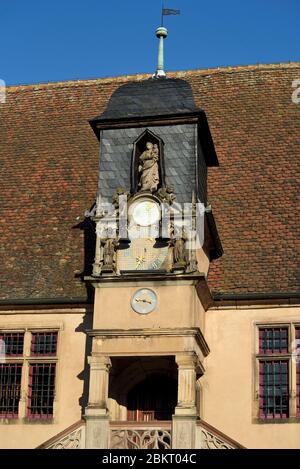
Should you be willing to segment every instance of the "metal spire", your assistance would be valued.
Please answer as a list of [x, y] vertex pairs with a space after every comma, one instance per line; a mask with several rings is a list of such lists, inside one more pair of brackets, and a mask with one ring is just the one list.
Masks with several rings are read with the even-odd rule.
[[157, 68], [155, 73], [152, 78], [165, 78], [166, 74], [164, 70], [164, 39], [167, 37], [168, 33], [167, 29], [163, 26], [163, 22], [164, 16], [169, 15], [179, 15], [181, 10], [177, 10], [168, 8], [164, 8], [164, 1], [162, 0], [161, 21], [161, 26], [156, 29], [156, 35], [159, 39], [158, 57]]
[[157, 64], [157, 68], [155, 74], [152, 76], [155, 78], [165, 78], [166, 74], [164, 70], [164, 39], [167, 37], [168, 33], [167, 29], [162, 26], [156, 29], [156, 35], [159, 39], [158, 58]]

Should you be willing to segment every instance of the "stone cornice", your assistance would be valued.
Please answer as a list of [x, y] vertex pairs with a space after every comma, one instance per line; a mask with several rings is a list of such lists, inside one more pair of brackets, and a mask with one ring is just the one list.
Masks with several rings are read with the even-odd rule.
[[134, 271], [131, 273], [120, 275], [116, 275], [93, 277], [94, 276], [85, 277], [84, 280], [92, 284], [96, 288], [103, 287], [101, 288], [119, 286], [135, 286], [139, 284], [143, 285], [143, 284], [151, 282], [152, 284], [169, 285], [174, 285], [174, 283], [189, 285], [197, 285], [200, 280], [205, 280], [205, 273], [196, 272], [189, 274], [158, 273], [152, 272], [142, 273], [141, 271], [137, 272]]
[[210, 350], [208, 345], [199, 327], [194, 328], [179, 328], [141, 329], [133, 329], [129, 330], [125, 329], [98, 329], [86, 330], [87, 335], [93, 337], [98, 337], [104, 339], [114, 338], [118, 337], [119, 338], [142, 337], [152, 337], [156, 336], [171, 337], [193, 337], [196, 341], [205, 357], [209, 354]]

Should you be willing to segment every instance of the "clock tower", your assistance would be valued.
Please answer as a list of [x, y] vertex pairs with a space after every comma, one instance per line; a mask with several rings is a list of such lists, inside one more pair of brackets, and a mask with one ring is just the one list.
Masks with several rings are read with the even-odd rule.
[[92, 351], [89, 358], [90, 374], [88, 405], [85, 412], [87, 448], [197, 448], [197, 420], [201, 415], [201, 377], [205, 372], [204, 360], [210, 350], [205, 338], [204, 320], [211, 298], [206, 279], [209, 263], [223, 253], [212, 212], [207, 200], [207, 168], [218, 164], [205, 113], [195, 105], [191, 86], [185, 80], [168, 78], [157, 73], [153, 78], [123, 84], [113, 94], [104, 113], [90, 122], [100, 144], [99, 181], [94, 210], [91, 216], [96, 228], [95, 260], [92, 275], [85, 280], [95, 288], [93, 327], [88, 333], [92, 339]]

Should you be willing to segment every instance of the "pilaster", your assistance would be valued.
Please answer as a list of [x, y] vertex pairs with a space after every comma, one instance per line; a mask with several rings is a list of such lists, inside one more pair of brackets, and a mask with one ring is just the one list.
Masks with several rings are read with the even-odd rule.
[[195, 447], [196, 421], [197, 417], [196, 400], [196, 370], [197, 360], [195, 354], [191, 353], [192, 354], [181, 354], [176, 356], [176, 362], [178, 366], [178, 401], [172, 421], [172, 448], [177, 449], [191, 449]]
[[88, 359], [90, 367], [90, 375], [89, 398], [88, 405], [85, 412], [86, 426], [86, 448], [93, 449], [107, 449], [109, 445], [109, 425], [108, 402], [108, 394], [109, 372], [111, 365], [110, 357], [93, 353]]

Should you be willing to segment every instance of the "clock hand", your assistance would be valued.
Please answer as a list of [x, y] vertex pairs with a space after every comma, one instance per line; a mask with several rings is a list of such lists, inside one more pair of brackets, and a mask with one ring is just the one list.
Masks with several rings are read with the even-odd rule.
[[136, 298], [135, 301], [138, 302], [142, 302], [150, 304], [152, 304], [152, 303], [151, 299], [150, 301], [146, 299], [142, 299]]

